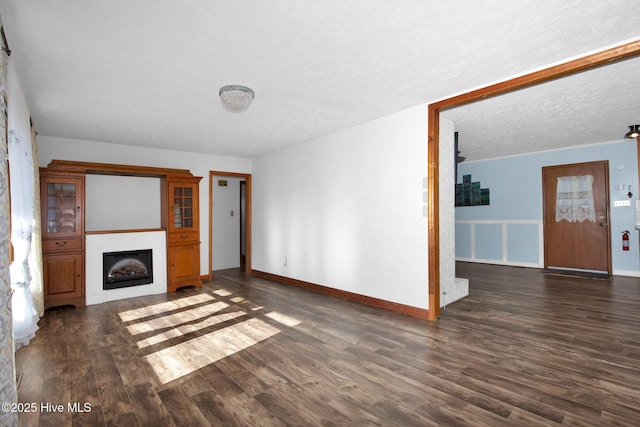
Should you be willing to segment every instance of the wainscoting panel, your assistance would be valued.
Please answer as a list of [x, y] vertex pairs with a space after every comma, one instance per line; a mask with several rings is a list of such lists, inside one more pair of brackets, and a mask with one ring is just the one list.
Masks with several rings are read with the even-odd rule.
[[456, 221], [456, 260], [463, 261], [541, 268], [544, 264], [542, 220], [482, 220], [470, 221]]

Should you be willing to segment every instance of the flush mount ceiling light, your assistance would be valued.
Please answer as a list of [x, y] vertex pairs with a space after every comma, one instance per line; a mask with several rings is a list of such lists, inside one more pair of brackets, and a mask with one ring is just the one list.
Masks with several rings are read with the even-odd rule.
[[629, 126], [629, 131], [625, 134], [624, 138], [630, 138], [628, 139], [637, 138], [640, 134], [640, 125], [636, 124], [637, 125], [633, 125]]
[[244, 86], [234, 85], [228, 85], [223, 87], [219, 90], [219, 94], [222, 105], [227, 110], [234, 113], [239, 113], [248, 109], [254, 97], [254, 93], [252, 89]]

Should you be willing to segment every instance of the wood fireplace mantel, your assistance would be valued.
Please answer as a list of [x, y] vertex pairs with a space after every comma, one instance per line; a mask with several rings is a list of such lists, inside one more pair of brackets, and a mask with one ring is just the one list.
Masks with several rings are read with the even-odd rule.
[[150, 232], [159, 231], [166, 231], [166, 228], [150, 228], [146, 229], [127, 229], [109, 230], [89, 231], [85, 231], [85, 235], [109, 234], [128, 233]]
[[101, 163], [59, 160], [53, 159], [46, 168], [51, 171], [73, 173], [89, 174], [152, 177], [180, 176], [189, 177], [193, 176], [189, 170], [183, 169], [166, 168], [141, 166]]

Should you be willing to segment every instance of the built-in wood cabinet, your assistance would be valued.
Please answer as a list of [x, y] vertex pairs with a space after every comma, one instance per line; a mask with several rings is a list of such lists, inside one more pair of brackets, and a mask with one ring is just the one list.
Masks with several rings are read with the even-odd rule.
[[40, 176], [43, 262], [44, 296], [45, 309], [55, 306], [64, 305], [85, 306], [84, 239], [84, 174], [49, 173], [46, 169], [40, 169]]
[[200, 273], [200, 240], [199, 217], [199, 182], [203, 177], [167, 176], [165, 184], [166, 190], [166, 216], [163, 215], [167, 222], [167, 251], [168, 261], [167, 288], [168, 292], [172, 292], [183, 286], [201, 286]]
[[61, 305], [85, 306], [85, 175], [90, 174], [107, 174], [161, 178], [161, 205], [149, 209], [161, 209], [161, 227], [166, 230], [167, 260], [167, 292], [175, 292], [179, 287], [190, 286], [201, 287], [200, 256], [199, 185], [202, 177], [194, 177], [189, 170], [110, 164], [54, 160], [45, 168], [40, 168], [44, 276], [45, 308]]

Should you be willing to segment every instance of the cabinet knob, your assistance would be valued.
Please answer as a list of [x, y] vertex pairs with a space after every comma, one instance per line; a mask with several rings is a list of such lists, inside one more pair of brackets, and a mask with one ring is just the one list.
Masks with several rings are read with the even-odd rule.
[[186, 234], [182, 234], [184, 235], [180, 235], [181, 240], [182, 239], [185, 239], [189, 236]]
[[58, 241], [56, 243], [57, 246], [65, 246], [67, 243], [67, 241], [62, 242]]

